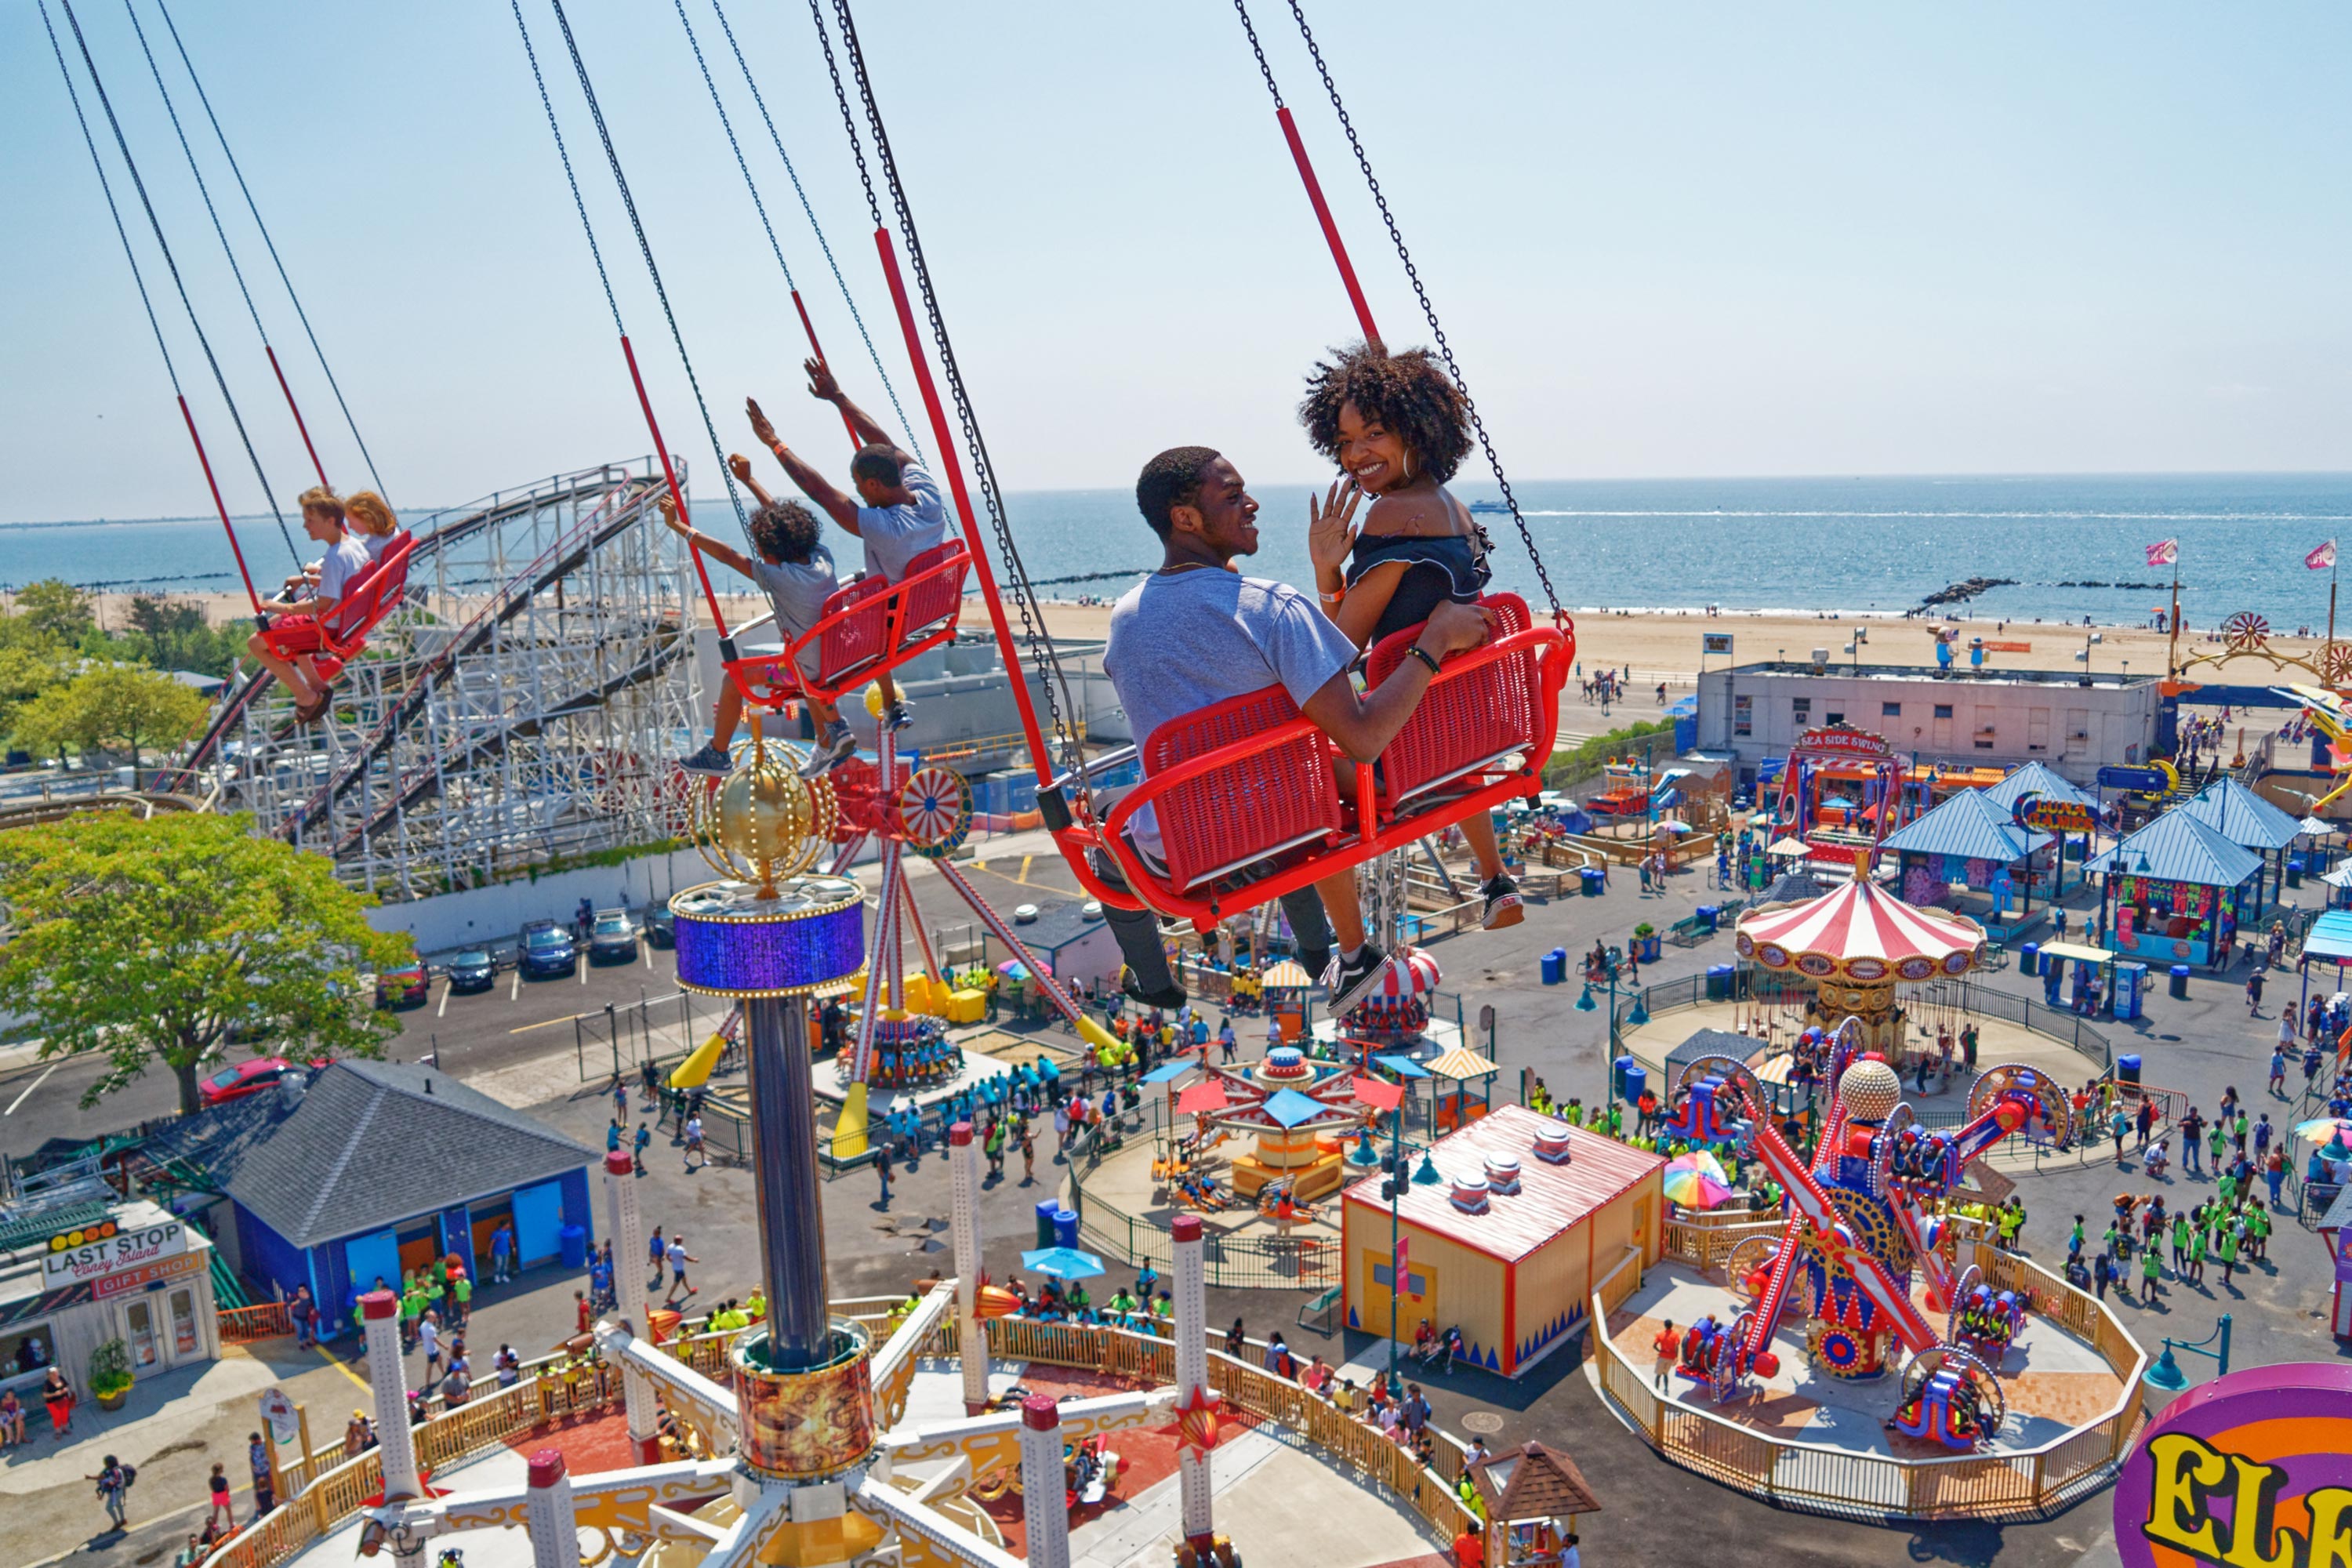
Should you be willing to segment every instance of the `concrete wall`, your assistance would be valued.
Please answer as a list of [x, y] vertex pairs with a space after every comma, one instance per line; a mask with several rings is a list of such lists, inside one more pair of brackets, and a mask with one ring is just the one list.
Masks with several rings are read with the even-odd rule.
[[[2099, 765], [2144, 762], [2155, 745], [2159, 702], [2155, 679], [2102, 672], [2089, 688], [2063, 672], [1996, 671], [1986, 676], [1938, 679], [1927, 669], [1863, 666], [1858, 671], [1832, 663], [1819, 674], [1809, 666], [1770, 663], [1709, 671], [1700, 676], [1698, 742], [1703, 751], [1733, 752], [1746, 769], [1768, 756], [1784, 756], [1801, 731], [1839, 721], [1885, 738], [1899, 754], [1921, 763], [2008, 768], [2040, 760], [2077, 785], [2092, 787]], [[1747, 700], [1748, 733], [1739, 733], [1739, 702]]]
[[623, 865], [562, 872], [375, 908], [367, 911], [370, 923], [379, 931], [410, 932], [420, 952], [430, 954], [470, 946], [510, 944], [526, 921], [547, 918], [569, 921], [583, 896], [599, 909], [623, 903], [634, 911], [717, 876], [690, 846], [664, 856], [647, 856]]

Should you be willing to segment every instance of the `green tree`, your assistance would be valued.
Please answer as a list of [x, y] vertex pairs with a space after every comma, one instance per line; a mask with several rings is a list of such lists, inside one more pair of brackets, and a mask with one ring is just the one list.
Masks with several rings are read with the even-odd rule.
[[199, 1069], [229, 1048], [233, 1026], [260, 1025], [256, 1054], [376, 1056], [396, 1026], [375, 1011], [358, 983], [361, 973], [390, 967], [405, 956], [406, 939], [375, 932], [363, 917], [373, 899], [337, 883], [329, 859], [254, 834], [251, 816], [185, 813], [142, 820], [122, 813], [96, 813], [0, 836], [0, 899], [14, 921], [12, 941], [0, 953], [0, 1007], [28, 1018], [47, 1057], [96, 1051], [110, 1065], [82, 1098], [85, 1107], [159, 1066], [174, 1075], [184, 1114], [199, 1110]]
[[15, 729], [22, 745], [39, 753], [128, 752], [136, 783], [144, 748], [173, 748], [201, 731], [210, 709], [205, 698], [169, 676], [137, 666], [108, 665], [88, 670], [63, 686], [42, 693], [17, 711]]
[[54, 577], [28, 584], [16, 592], [16, 617], [23, 619], [32, 630], [63, 644], [75, 645], [96, 623], [93, 605], [88, 594]]
[[63, 660], [56, 647], [34, 640], [16, 642], [0, 638], [0, 735], [14, 735], [18, 714], [28, 702], [63, 684], [68, 676]]
[[132, 597], [127, 612], [128, 629], [111, 640], [117, 654], [129, 654], [161, 670], [186, 670], [216, 677], [227, 676], [250, 630], [249, 623], [234, 622], [227, 627], [213, 627], [199, 604], [142, 595]]

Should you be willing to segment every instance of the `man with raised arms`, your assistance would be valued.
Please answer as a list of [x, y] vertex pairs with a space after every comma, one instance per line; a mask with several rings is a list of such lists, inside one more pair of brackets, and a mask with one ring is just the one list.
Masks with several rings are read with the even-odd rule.
[[[1136, 493], [1144, 519], [1163, 543], [1163, 565], [1114, 605], [1103, 662], [1139, 746], [1160, 724], [1279, 680], [1300, 710], [1359, 764], [1370, 764], [1412, 716], [1444, 656], [1480, 645], [1489, 631], [1488, 615], [1475, 605], [1437, 604], [1409, 658], [1374, 690], [1360, 695], [1347, 673], [1359, 650], [1307, 595], [1282, 583], [1242, 575], [1233, 563], [1258, 549], [1257, 504], [1234, 465], [1211, 447], [1183, 447], [1162, 452], [1144, 467]], [[1303, 959], [1312, 969], [1337, 932], [1338, 962], [1325, 973], [1330, 1015], [1342, 1016], [1373, 989], [1387, 968], [1388, 955], [1367, 939], [1351, 867], [1283, 899]], [[1186, 998], [1169, 969], [1151, 913], [1106, 910], [1132, 975], [1127, 989], [1150, 1005], [1175, 1006]], [[1149, 860], [1160, 857], [1160, 832], [1147, 807], [1131, 819], [1132, 842]], [[1312, 521], [1356, 503], [1335, 488], [1321, 504], [1309, 501]]]

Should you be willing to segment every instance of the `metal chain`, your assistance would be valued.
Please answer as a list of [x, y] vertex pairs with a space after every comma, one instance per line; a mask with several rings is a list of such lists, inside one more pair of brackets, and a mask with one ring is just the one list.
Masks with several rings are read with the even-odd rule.
[[279, 530], [299, 570], [302, 552], [296, 547], [236, 403], [195, 311], [173, 254], [94, 62], [69, 0], [60, 0], [60, 5], [76, 37], [79, 48], [115, 140], [197, 339]]
[[[1069, 700], [1066, 681], [1050, 640], [1044, 635], [1033, 589], [1011, 531], [996, 478], [950, 341], [904, 189], [891, 153], [846, 0], [832, 0], [893, 203], [941, 363], [1001, 554], [1015, 589], [1014, 598], [1031, 659], [1043, 667], [1050, 725], [1064, 769], [1072, 773], [1090, 804], [1093, 795], [1082, 767], [1083, 756], [1062, 704]], [[1013, 670], [1013, 679], [1024, 679], [1023, 671]]]
[[[1430, 328], [1439, 352], [1462, 396], [1465, 411], [1493, 471], [1556, 620], [1562, 613], [1558, 595], [1456, 360], [1407, 247], [1302, 8], [1301, 0], [1286, 0], [1327, 93]], [[1258, 58], [1262, 69], [1265, 64], [1262, 52]]]
[[885, 220], [874, 188], [855, 113], [850, 106], [838, 68], [829, 30], [818, 0], [809, 0], [811, 13], [856, 163], [873, 223], [877, 229], [885, 226]]
[[1235, 8], [1244, 27], [1257, 65], [1278, 110], [1285, 107], [1280, 89], [1268, 64], [1252, 18], [1246, 8], [1245, 0], [1234, 0]]
[[540, 96], [591, 252], [593, 259], [617, 334], [625, 337], [626, 332], [593, 227], [544, 79], [519, 0], [510, 0], [510, 5]]
[[909, 451], [926, 467], [929, 461], [863, 318], [789, 156], [721, 5], [712, 0], [713, 9], [779, 157], [783, 165], [866, 350], [888, 398]]
[[163, 0], [155, 1], [205, 112], [292, 305], [379, 494], [387, 493], [369, 451], [278, 253], [211, 105]]
[[160, 69], [131, 0], [124, 0], [127, 13], [166, 110], [225, 255], [257, 331], [267, 347], [268, 337], [209, 193], [209, 188], [194, 156], [174, 104], [160, 73]]
[[735, 515], [747, 541], [750, 536], [745, 508], [727, 460], [727, 450], [719, 441], [643, 225], [562, 1], [550, 0], [604, 152], [688, 382]]
[[772, 250], [789, 289], [798, 289], [769, 218], [765, 205], [749, 169], [730, 117], [710, 74], [707, 61], [684, 5], [684, 0], [674, 0], [675, 8], [722, 126]]

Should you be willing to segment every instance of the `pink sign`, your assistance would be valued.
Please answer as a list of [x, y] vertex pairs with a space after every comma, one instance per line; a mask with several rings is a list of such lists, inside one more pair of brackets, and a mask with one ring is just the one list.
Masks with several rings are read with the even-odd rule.
[[2305, 1568], [2352, 1562], [2352, 1364], [2307, 1363], [2266, 1366], [2230, 1374], [2177, 1397], [2145, 1430], [2117, 1479], [2114, 1506], [2117, 1545], [2126, 1568], [2191, 1568], [2218, 1563]]

